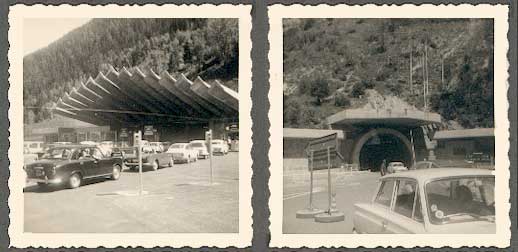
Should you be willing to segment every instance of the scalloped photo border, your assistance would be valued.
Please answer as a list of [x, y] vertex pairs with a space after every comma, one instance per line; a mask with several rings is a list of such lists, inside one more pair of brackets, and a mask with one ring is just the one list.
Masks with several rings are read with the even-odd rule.
[[[74, 6], [68, 5], [47, 6], [39, 4], [30, 6], [19, 4], [10, 6], [8, 19], [9, 23], [8, 38], [10, 46], [8, 53], [9, 67], [9, 86], [8, 94], [10, 105], [8, 113], [10, 124], [10, 147], [8, 151], [10, 175], [8, 182], [10, 193], [8, 201], [10, 224], [8, 230], [10, 241], [10, 247], [23, 248], [33, 247], [60, 248], [83, 247], [87, 248], [143, 247], [147, 248], [162, 247], [249, 247], [252, 240], [252, 207], [251, 203], [252, 191], [251, 183], [252, 173], [252, 127], [251, 109], [252, 103], [250, 94], [252, 86], [251, 37], [252, 21], [250, 13], [253, 6], [244, 4], [236, 5], [225, 4], [219, 5], [203, 4], [199, 5], [149, 4], [140, 6], [108, 4], [103, 6], [82, 4]], [[240, 141], [239, 164], [239, 233], [24, 233], [24, 202], [23, 191], [24, 179], [22, 167], [23, 163], [23, 98], [23, 18], [80, 18], [98, 18], [239, 18], [239, 92], [240, 100], [239, 115]]]
[[[398, 6], [394, 5], [381, 5], [367, 4], [362, 6], [341, 4], [332, 6], [328, 5], [303, 6], [299, 4], [287, 6], [275, 4], [268, 7], [268, 12], [270, 29], [269, 35], [270, 50], [269, 54], [270, 70], [270, 84], [269, 99], [272, 105], [268, 115], [271, 123], [269, 159], [271, 163], [270, 169], [271, 175], [269, 186], [271, 194], [269, 201], [270, 214], [271, 247], [310, 248], [330, 247], [365, 248], [388, 247], [402, 247], [406, 248], [421, 247], [430, 247], [437, 248], [446, 246], [456, 248], [467, 246], [488, 247], [492, 246], [500, 248], [509, 247], [511, 238], [510, 203], [510, 190], [509, 186], [510, 170], [510, 162], [508, 154], [510, 146], [509, 137], [509, 120], [508, 115], [509, 103], [507, 96], [509, 86], [508, 73], [509, 64], [507, 54], [509, 47], [507, 34], [509, 29], [508, 15], [509, 11], [509, 5], [491, 5], [487, 4], [473, 5], [466, 4], [456, 5], [436, 5], [426, 4], [417, 6], [408, 4]], [[336, 234], [286, 234], [282, 233], [283, 217], [283, 97], [283, 29], [282, 18], [490, 18], [494, 19], [494, 44], [495, 144], [495, 163], [497, 168], [494, 172], [495, 176], [496, 220], [497, 229], [495, 234]]]

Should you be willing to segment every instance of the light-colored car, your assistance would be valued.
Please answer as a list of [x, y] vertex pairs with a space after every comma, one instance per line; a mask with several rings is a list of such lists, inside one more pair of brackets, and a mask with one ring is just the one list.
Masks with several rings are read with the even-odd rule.
[[495, 201], [494, 194], [495, 180], [491, 170], [464, 168], [438, 168], [434, 169], [413, 170], [408, 172], [391, 174], [380, 178], [378, 189], [370, 203], [359, 203], [354, 205], [353, 233], [432, 233], [439, 234], [452, 233], [456, 234], [481, 233], [496, 233], [495, 216]]
[[399, 162], [390, 162], [387, 167], [387, 172], [388, 174], [395, 173], [399, 172], [408, 171], [408, 168], [403, 164], [405, 163]]
[[149, 142], [149, 145], [157, 151], [163, 152], [165, 149], [164, 150], [164, 145], [160, 142]]
[[[43, 154], [44, 152], [44, 142], [42, 141], [24, 141], [24, 147], [28, 149], [28, 153], [33, 154]], [[25, 152], [25, 150], [24, 148], [24, 152]]]
[[430, 161], [422, 161], [415, 163], [415, 164], [412, 168], [412, 170], [427, 169], [436, 168], [440, 168], [440, 167], [437, 163]]
[[37, 160], [38, 158], [38, 154], [35, 153], [31, 153], [30, 149], [28, 147], [24, 147], [23, 156], [24, 154], [24, 164], [28, 164], [33, 162]]
[[197, 157], [199, 158], [206, 159], [209, 155], [208, 148], [205, 140], [192, 140], [194, 141], [190, 141], [189, 145], [190, 143], [191, 148], [197, 152]]
[[171, 145], [167, 151], [167, 153], [171, 153], [175, 162], [183, 162], [188, 163], [197, 161], [197, 156], [198, 156], [197, 152], [193, 149], [191, 147], [189, 143], [175, 143]]
[[220, 154], [224, 155], [228, 153], [228, 143], [223, 140], [218, 139], [214, 139], [211, 143], [211, 146], [213, 154]]

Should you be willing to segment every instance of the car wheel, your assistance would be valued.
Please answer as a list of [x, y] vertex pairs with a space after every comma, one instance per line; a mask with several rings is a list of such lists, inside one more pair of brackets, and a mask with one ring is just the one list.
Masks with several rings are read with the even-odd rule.
[[121, 167], [118, 165], [114, 165], [113, 170], [112, 168], [112, 172], [111, 179], [114, 180], [118, 180], [120, 178], [121, 174]]
[[358, 233], [355, 228], [353, 228], [352, 233], [354, 234], [358, 234]]
[[70, 189], [74, 189], [80, 186], [82, 181], [81, 175], [77, 173], [70, 175], [68, 182], [68, 186]]
[[159, 165], [158, 161], [155, 160], [152, 165], [152, 169], [153, 171], [157, 171], [159, 167]]
[[174, 162], [173, 158], [170, 158], [168, 165], [169, 167], [173, 167], [174, 163]]

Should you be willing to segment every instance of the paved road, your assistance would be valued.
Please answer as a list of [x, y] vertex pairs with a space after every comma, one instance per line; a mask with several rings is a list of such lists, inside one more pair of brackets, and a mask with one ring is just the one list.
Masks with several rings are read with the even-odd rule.
[[176, 164], [171, 168], [164, 168], [155, 172], [151, 171], [143, 172], [144, 189], [149, 194], [140, 196], [134, 196], [138, 187], [138, 172], [131, 172], [126, 169], [119, 181], [102, 180], [93, 182], [73, 190], [57, 188], [43, 190], [35, 186], [29, 186], [25, 188], [24, 198], [25, 202], [25, 232], [41, 232], [50, 233], [54, 232], [73, 233], [101, 232], [108, 233], [141, 233], [152, 232], [156, 233], [197, 232], [217, 233], [221, 232], [228, 233], [238, 232], [238, 153], [230, 153], [225, 156], [215, 156], [213, 160], [214, 176], [214, 185], [209, 185], [209, 160], [200, 160], [196, 163], [186, 164]]
[[[283, 206], [283, 233], [351, 233], [353, 226], [352, 220], [353, 212], [353, 204], [360, 202], [365, 202], [370, 201], [377, 187], [377, 180], [380, 176], [379, 173], [366, 172], [354, 175], [345, 175], [334, 181], [336, 188], [336, 198], [337, 208], [345, 213], [345, 221], [334, 223], [318, 223], [311, 219], [296, 219], [296, 211], [306, 208], [309, 200], [309, 183], [307, 174], [304, 175], [306, 179], [295, 178], [297, 176], [285, 177], [285, 182]], [[314, 178], [314, 206], [323, 209], [327, 209], [328, 204], [327, 183], [327, 173], [323, 172], [318, 172]]]

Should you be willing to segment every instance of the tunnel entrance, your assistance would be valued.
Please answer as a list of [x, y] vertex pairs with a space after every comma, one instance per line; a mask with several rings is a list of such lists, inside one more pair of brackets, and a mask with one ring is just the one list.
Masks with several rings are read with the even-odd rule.
[[360, 152], [360, 166], [363, 169], [370, 169], [373, 171], [379, 171], [381, 165], [383, 160], [385, 159], [387, 163], [395, 161], [400, 161], [404, 163], [408, 168], [411, 163], [411, 158], [412, 154], [407, 149], [404, 143], [400, 139], [395, 136], [391, 135], [378, 135], [380, 136], [372, 137], [369, 141], [365, 143]]
[[360, 169], [364, 170], [379, 171], [382, 161], [385, 159], [387, 163], [398, 161], [402, 162], [409, 168], [413, 162], [413, 157], [410, 142], [407, 137], [397, 130], [385, 128], [378, 128], [376, 129], [372, 129], [361, 137], [356, 144], [353, 156], [355, 163], [359, 164]]

